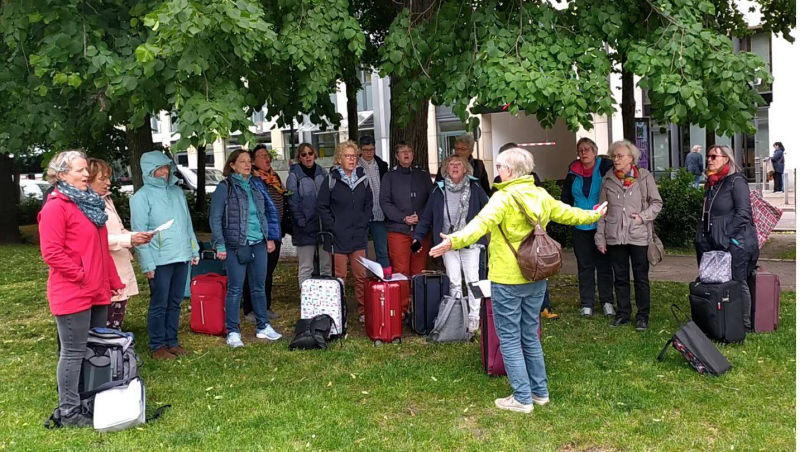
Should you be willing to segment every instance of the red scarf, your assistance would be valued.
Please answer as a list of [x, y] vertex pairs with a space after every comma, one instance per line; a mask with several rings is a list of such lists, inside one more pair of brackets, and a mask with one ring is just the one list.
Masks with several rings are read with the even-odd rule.
[[621, 171], [615, 170], [614, 173], [618, 179], [622, 181], [623, 186], [626, 188], [630, 187], [638, 177], [638, 171], [637, 167], [633, 166], [629, 173], [625, 173]]
[[707, 170], [708, 184], [712, 187], [728, 174], [730, 167], [730, 163], [727, 163], [720, 171], [716, 172], [712, 170]]
[[[594, 171], [594, 164], [589, 168], [584, 168], [580, 160], [575, 160], [571, 165], [570, 170], [574, 173], [583, 177], [591, 177]], [[595, 161], [595, 165], [599, 162]]]
[[283, 194], [285, 190], [279, 177], [274, 170], [266, 171], [257, 169], [253, 169], [252, 172], [253, 175], [260, 178], [267, 186], [272, 186], [279, 193]]

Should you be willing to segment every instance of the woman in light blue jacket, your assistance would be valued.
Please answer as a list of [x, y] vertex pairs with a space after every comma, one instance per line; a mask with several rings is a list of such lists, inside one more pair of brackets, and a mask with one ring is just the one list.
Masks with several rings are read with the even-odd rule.
[[218, 258], [225, 261], [228, 283], [225, 304], [227, 343], [234, 348], [243, 346], [240, 330], [240, 305], [246, 273], [248, 277], [251, 301], [258, 329], [256, 335], [258, 339], [277, 340], [282, 337], [270, 326], [266, 304], [265, 285], [267, 270], [267, 254], [275, 249], [275, 241], [281, 240], [277, 212], [269, 197], [263, 195], [251, 173], [251, 160], [248, 152], [239, 148], [229, 155], [223, 171], [226, 179], [219, 184], [212, 197], [209, 216], [213, 242], [216, 248]]
[[185, 196], [181, 188], [177, 186], [178, 178], [174, 175], [175, 165], [171, 159], [159, 151], [152, 151], [142, 155], [140, 160], [144, 185], [130, 198], [131, 223], [133, 231], [151, 231], [171, 220], [175, 220], [170, 227], [155, 234], [150, 243], [136, 247], [141, 269], [149, 281], [151, 294], [147, 322], [150, 348], [155, 359], [173, 359], [188, 352], [179, 345], [177, 337], [181, 303], [185, 289], [189, 261], [195, 266], [199, 259], [198, 246]]

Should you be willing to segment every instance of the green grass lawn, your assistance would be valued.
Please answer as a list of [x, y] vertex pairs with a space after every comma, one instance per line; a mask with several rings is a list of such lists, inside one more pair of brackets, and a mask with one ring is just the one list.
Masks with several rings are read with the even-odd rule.
[[[542, 330], [552, 403], [527, 415], [495, 410], [493, 400], [511, 393], [506, 379], [485, 377], [481, 369], [478, 343], [435, 345], [409, 335], [401, 345], [372, 346], [351, 314], [351, 335], [325, 352], [288, 352], [288, 338], [275, 343], [256, 343], [252, 325], [244, 327], [245, 348], [231, 351], [221, 338], [191, 334], [186, 311], [181, 319], [180, 339], [194, 354], [172, 362], [154, 362], [147, 354], [145, 320], [147, 296], [133, 298], [125, 327], [136, 334], [150, 409], [167, 402], [173, 405], [158, 421], [139, 428], [105, 435], [88, 429], [48, 431], [41, 424], [56, 405], [56, 329], [45, 299], [46, 269], [35, 246], [1, 246], [0, 303], [0, 449], [27, 450], [65, 450], [98, 447], [104, 450], [200, 449], [207, 450], [308, 449], [433, 450], [795, 450], [795, 293], [783, 293], [780, 330], [776, 333], [749, 335], [744, 345], [722, 347], [734, 370], [719, 378], [700, 376], [671, 348], [664, 363], [655, 361], [659, 349], [677, 328], [667, 309], [673, 301], [688, 309], [686, 283], [654, 283], [650, 331], [638, 334], [630, 327], [611, 329], [604, 318], [581, 319], [577, 314], [575, 277], [557, 277], [551, 284], [554, 305], [562, 320], [546, 322]], [[276, 279], [276, 309], [282, 316], [274, 324], [287, 337], [299, 313], [294, 264], [283, 262]]]

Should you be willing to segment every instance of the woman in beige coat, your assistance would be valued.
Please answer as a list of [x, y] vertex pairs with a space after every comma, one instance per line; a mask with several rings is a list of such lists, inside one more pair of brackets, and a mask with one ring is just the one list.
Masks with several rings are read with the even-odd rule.
[[153, 235], [147, 232], [131, 232], [126, 229], [112, 201], [109, 190], [111, 183], [112, 169], [108, 163], [99, 159], [90, 158], [88, 162], [89, 178], [89, 188], [105, 199], [105, 211], [108, 216], [107, 224], [109, 248], [119, 276], [125, 286], [119, 295], [113, 296], [108, 311], [107, 327], [121, 329], [126, 311], [126, 306], [130, 297], [139, 293], [134, 270], [131, 262], [133, 258], [130, 249], [134, 246], [138, 246], [148, 243]]
[[636, 167], [640, 154], [636, 146], [625, 139], [613, 143], [610, 148], [610, 154], [613, 159], [614, 167], [605, 173], [599, 199], [599, 203], [608, 202], [608, 211], [606, 216], [600, 219], [595, 236], [595, 244], [601, 253], [608, 254], [614, 273], [614, 285], [618, 306], [616, 316], [610, 326], [615, 327], [631, 322], [630, 285], [630, 273], [632, 267], [637, 308], [635, 330], [644, 331], [648, 328], [650, 304], [649, 263], [647, 257], [648, 244], [653, 233], [653, 222], [662, 208], [662, 201], [653, 176], [648, 170]]

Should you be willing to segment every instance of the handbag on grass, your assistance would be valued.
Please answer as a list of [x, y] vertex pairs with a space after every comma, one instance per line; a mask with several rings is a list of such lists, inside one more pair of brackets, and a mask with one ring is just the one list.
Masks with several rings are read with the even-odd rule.
[[[676, 304], [672, 304], [671, 310], [680, 328], [666, 343], [657, 357], [657, 361], [663, 361], [667, 350], [670, 344], [680, 352], [689, 363], [698, 373], [718, 376], [730, 370], [732, 365], [692, 320], [689, 320]], [[686, 321], [682, 322], [678, 316], [679, 311]]]
[[538, 281], [549, 277], [559, 272], [562, 264], [562, 254], [561, 245], [549, 236], [537, 221], [533, 220], [527, 212], [522, 203], [512, 195], [512, 197], [530, 225], [534, 226], [532, 231], [521, 242], [517, 250], [513, 247], [502, 228], [498, 225], [500, 233], [516, 258], [522, 274], [527, 280]]

